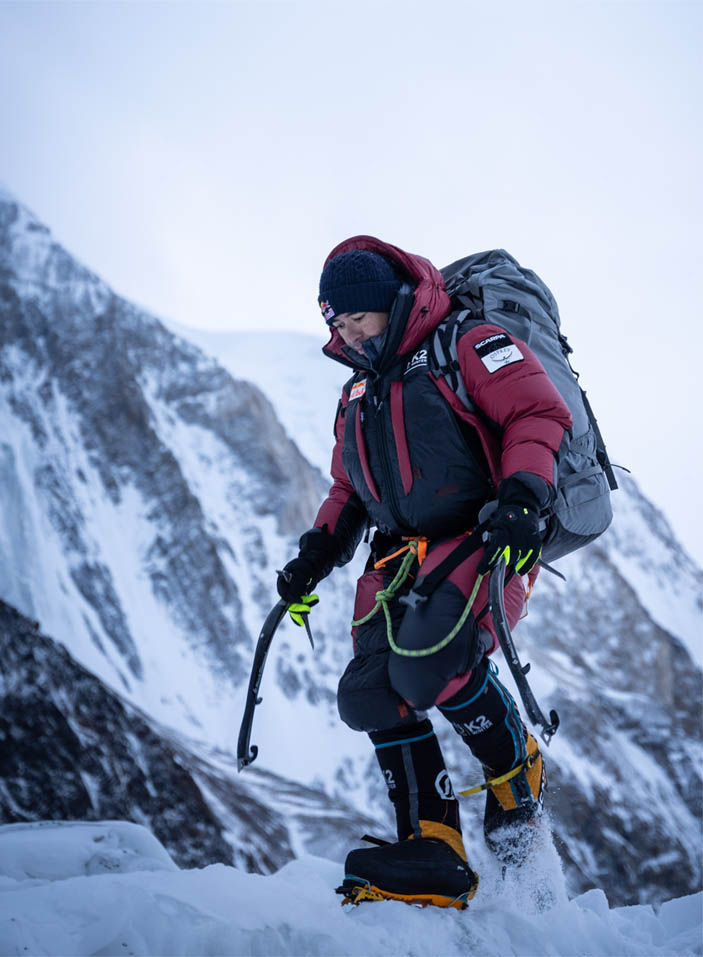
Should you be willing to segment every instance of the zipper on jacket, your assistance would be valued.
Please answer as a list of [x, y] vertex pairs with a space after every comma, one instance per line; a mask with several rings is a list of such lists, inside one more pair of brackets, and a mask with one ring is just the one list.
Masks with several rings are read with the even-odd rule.
[[390, 511], [399, 529], [406, 529], [407, 527], [400, 514], [398, 499], [396, 492], [392, 468], [387, 446], [387, 432], [383, 414], [384, 399], [378, 402], [376, 394], [374, 393], [375, 416], [380, 448], [380, 457], [385, 486], [388, 490], [388, 503]]

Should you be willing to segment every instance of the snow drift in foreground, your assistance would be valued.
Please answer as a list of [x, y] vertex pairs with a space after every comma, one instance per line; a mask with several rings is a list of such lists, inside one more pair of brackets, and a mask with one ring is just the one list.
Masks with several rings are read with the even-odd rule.
[[298, 858], [271, 876], [252, 875], [220, 864], [196, 870], [179, 870], [159, 842], [145, 828], [125, 822], [47, 823], [0, 826], [0, 952], [4, 955], [111, 955], [115, 954], [222, 955], [370, 955], [381, 954], [428, 955], [672, 955], [701, 953], [701, 894], [666, 902], [656, 911], [646, 904], [610, 910], [604, 892], [595, 889], [571, 901], [566, 896], [557, 857], [550, 845], [541, 852], [539, 883], [541, 895], [547, 885], [553, 900], [548, 909], [536, 905], [535, 888], [501, 879], [497, 866], [488, 860], [476, 863], [482, 875], [481, 887], [469, 910], [462, 912], [415, 908], [389, 901], [343, 908], [333, 891], [341, 876], [341, 864], [314, 857]]

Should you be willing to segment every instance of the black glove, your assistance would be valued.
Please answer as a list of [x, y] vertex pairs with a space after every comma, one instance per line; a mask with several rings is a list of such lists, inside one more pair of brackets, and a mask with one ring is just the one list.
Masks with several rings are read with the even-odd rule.
[[303, 595], [308, 595], [313, 591], [317, 582], [318, 569], [316, 564], [302, 555], [288, 562], [278, 574], [277, 583], [277, 589], [280, 596], [289, 604], [298, 603]]
[[504, 555], [506, 560], [506, 569], [513, 568], [517, 574], [527, 574], [536, 564], [541, 554], [542, 540], [539, 528], [539, 517], [537, 512], [522, 505], [511, 505], [507, 504], [498, 508], [491, 517], [485, 535], [485, 547], [483, 557], [477, 569], [479, 574], [486, 574]]
[[335, 539], [329, 534], [326, 527], [311, 529], [302, 536], [299, 543], [300, 551], [298, 557], [288, 562], [278, 574], [277, 589], [280, 597], [290, 604], [299, 602], [302, 597], [311, 593], [319, 581], [330, 572], [334, 564], [336, 549]]

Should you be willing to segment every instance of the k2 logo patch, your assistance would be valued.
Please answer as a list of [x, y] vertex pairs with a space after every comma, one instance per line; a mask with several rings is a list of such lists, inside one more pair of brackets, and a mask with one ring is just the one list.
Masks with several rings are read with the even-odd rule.
[[469, 723], [452, 723], [455, 730], [463, 737], [479, 734], [489, 729], [493, 726], [493, 722], [484, 715], [479, 715]]
[[363, 379], [355, 384], [352, 388], [350, 394], [349, 401], [360, 398], [365, 394], [366, 388], [366, 379]]
[[507, 365], [524, 360], [524, 357], [515, 343], [505, 333], [499, 333], [483, 340], [475, 345], [474, 349], [488, 371], [492, 374]]
[[428, 363], [428, 351], [425, 349], [421, 349], [413, 355], [406, 367], [403, 375], [405, 375], [417, 368], [424, 365], [425, 367]]

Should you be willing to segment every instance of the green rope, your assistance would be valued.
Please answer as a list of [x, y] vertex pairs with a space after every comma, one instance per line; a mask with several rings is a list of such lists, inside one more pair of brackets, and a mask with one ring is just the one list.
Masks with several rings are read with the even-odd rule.
[[409, 575], [411, 565], [416, 557], [416, 548], [417, 542], [411, 542], [409, 550], [396, 575], [388, 587], [377, 592], [375, 606], [367, 615], [360, 619], [352, 621], [352, 626], [358, 626], [368, 622], [382, 607], [386, 618], [387, 634], [389, 645], [394, 653], [404, 657], [425, 657], [437, 653], [449, 644], [457, 635], [466, 621], [475, 601], [481, 583], [485, 575], [478, 575], [471, 594], [461, 615], [453, 629], [442, 639], [433, 646], [423, 649], [404, 649], [398, 646], [393, 637], [391, 616], [389, 605], [398, 590]]
[[395, 643], [392, 632], [392, 624], [389, 610], [387, 604], [383, 605], [387, 626], [387, 635], [389, 644], [393, 652], [404, 657], [425, 657], [437, 653], [449, 644], [456, 636], [464, 624], [474, 604], [483, 576], [479, 575], [466, 605], [459, 619], [453, 629], [442, 639], [434, 645], [425, 649], [402, 649]]
[[411, 566], [416, 556], [416, 552], [411, 549], [413, 545], [417, 546], [417, 542], [411, 542], [410, 547], [395, 577], [386, 589], [381, 590], [376, 593], [376, 603], [373, 609], [364, 617], [360, 619], [352, 621], [352, 626], [358, 626], [363, 624], [370, 620], [378, 611], [382, 606], [386, 609], [388, 603], [394, 598], [397, 591], [401, 586], [409, 575]]

